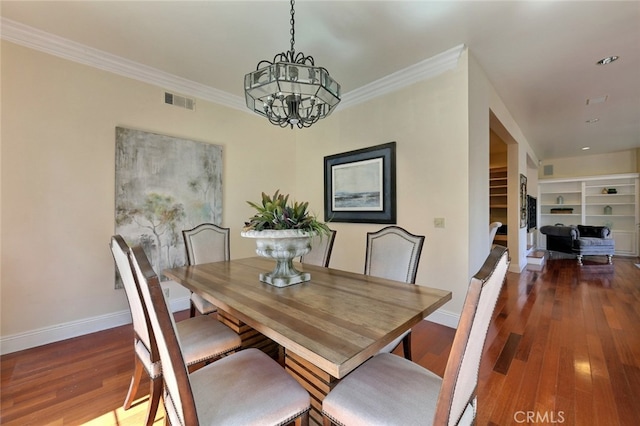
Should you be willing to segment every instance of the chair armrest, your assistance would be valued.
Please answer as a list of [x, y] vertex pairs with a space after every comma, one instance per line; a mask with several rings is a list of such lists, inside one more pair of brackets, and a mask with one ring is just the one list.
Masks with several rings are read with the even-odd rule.
[[580, 238], [580, 232], [578, 227], [572, 226], [571, 227], [570, 233], [572, 240], [576, 240]]
[[556, 237], [566, 237], [564, 238], [572, 237], [572, 228], [568, 226], [547, 225], [540, 228], [540, 232], [543, 234]]

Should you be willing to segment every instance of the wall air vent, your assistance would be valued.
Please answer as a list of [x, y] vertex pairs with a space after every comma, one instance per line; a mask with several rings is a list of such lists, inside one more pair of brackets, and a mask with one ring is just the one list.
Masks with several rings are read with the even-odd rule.
[[164, 96], [164, 100], [165, 104], [173, 105], [179, 107], [193, 111], [195, 110], [195, 99], [175, 94], [169, 92], [165, 92]]
[[553, 175], [554, 171], [553, 170], [553, 165], [545, 165], [543, 169], [544, 176], [549, 176]]

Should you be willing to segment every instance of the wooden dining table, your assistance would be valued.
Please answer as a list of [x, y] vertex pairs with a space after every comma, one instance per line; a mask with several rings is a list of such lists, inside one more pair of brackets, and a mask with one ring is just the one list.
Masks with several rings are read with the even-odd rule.
[[312, 398], [311, 420], [321, 424], [321, 406], [323, 398], [342, 378], [399, 336], [450, 300], [452, 296], [450, 291], [405, 283], [334, 269], [305, 264], [295, 264], [297, 269], [311, 274], [311, 281], [280, 288], [259, 281], [259, 274], [271, 271], [275, 264], [273, 260], [257, 257], [226, 261], [174, 268], [164, 271], [164, 275], [198, 294], [218, 307], [218, 318], [237, 332], [242, 338], [243, 348], [258, 347], [276, 358], [284, 351], [284, 363], [286, 370], [308, 390]]

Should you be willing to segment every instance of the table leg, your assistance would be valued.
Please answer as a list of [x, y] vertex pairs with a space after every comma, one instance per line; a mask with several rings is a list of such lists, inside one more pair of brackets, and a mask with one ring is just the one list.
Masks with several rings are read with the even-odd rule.
[[321, 410], [322, 412], [322, 401], [329, 392], [340, 380], [334, 377], [287, 349], [285, 349], [285, 369], [290, 374], [310, 393], [311, 400], [310, 423], [321, 425], [323, 424]]
[[277, 361], [279, 360], [279, 354], [280, 348], [278, 344], [252, 328], [230, 314], [221, 310], [218, 310], [217, 315], [218, 319], [233, 330], [240, 336], [242, 344], [242, 349], [251, 348], [258, 348]]

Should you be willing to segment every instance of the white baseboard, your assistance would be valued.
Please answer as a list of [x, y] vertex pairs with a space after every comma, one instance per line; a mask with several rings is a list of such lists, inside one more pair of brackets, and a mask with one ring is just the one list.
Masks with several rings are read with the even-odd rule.
[[432, 322], [452, 328], [456, 330], [459, 322], [460, 315], [447, 311], [439, 309], [424, 319]]
[[[131, 323], [131, 315], [129, 309], [123, 311], [117, 312], [51, 326], [7, 336], [0, 337], [0, 354], [2, 355], [47, 344], [112, 328]], [[170, 305], [172, 312], [189, 309], [189, 297], [184, 297], [170, 300]]]

